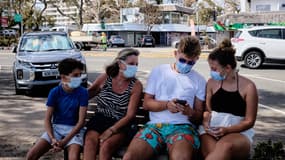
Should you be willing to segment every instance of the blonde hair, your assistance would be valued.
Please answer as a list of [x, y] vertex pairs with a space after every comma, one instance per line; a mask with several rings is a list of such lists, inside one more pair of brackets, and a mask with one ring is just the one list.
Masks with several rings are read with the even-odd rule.
[[117, 55], [117, 56], [113, 61], [112, 63], [107, 66], [105, 71], [108, 76], [115, 77], [119, 72], [119, 66], [118, 62], [119, 60], [123, 60], [123, 61], [127, 59], [127, 57], [131, 56], [132, 55], [139, 56], [140, 52], [136, 49], [130, 48], [125, 48], [127, 49], [122, 49]]
[[188, 37], [183, 37], [180, 41], [178, 48], [178, 52], [185, 54], [188, 57], [195, 57], [199, 55], [200, 55], [201, 51], [201, 47], [199, 41], [196, 37], [192, 36], [186, 36]]

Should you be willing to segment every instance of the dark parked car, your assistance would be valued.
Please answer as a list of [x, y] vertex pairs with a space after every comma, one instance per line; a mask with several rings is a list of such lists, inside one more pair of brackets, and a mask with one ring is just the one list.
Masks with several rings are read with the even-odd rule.
[[111, 35], [108, 41], [108, 46], [112, 47], [113, 46], [117, 46], [120, 47], [118, 46], [124, 47], [125, 45], [125, 40], [121, 37], [118, 35]]
[[143, 35], [143, 37], [138, 39], [137, 45], [140, 47], [149, 46], [150, 46], [154, 47], [155, 45], [155, 39], [150, 35]]

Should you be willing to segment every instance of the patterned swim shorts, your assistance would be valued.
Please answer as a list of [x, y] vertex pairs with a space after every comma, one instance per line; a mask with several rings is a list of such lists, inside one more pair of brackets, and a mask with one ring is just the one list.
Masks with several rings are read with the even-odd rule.
[[157, 124], [146, 124], [135, 136], [135, 138], [139, 138], [142, 139], [148, 143], [154, 150], [157, 154], [166, 144], [168, 150], [175, 142], [181, 140], [185, 140], [192, 144], [193, 148], [197, 148], [196, 149], [200, 147], [200, 142], [198, 132], [189, 124], [169, 124], [159, 123]]

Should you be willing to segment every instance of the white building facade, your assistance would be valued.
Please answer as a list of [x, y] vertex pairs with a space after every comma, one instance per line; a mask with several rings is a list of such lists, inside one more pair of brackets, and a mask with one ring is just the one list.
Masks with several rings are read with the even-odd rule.
[[241, 8], [241, 12], [267, 12], [285, 11], [285, 0], [249, 0], [251, 1], [245, 0], [240, 0]]
[[[58, 9], [50, 4], [48, 4], [48, 6], [44, 13], [44, 16], [51, 16], [54, 21], [55, 19], [55, 26], [73, 26], [77, 24], [71, 19], [66, 16], [61, 15], [57, 10]], [[62, 1], [64, 0], [59, 0], [57, 4], [62, 12], [67, 15], [77, 15], [79, 12], [77, 7], [75, 6], [68, 6]], [[46, 0], [48, 1], [50, 0]]]
[[[165, 46], [170, 46], [172, 42], [179, 40], [182, 37], [191, 34], [192, 29], [190, 26], [190, 16], [195, 11], [191, 8], [183, 6], [185, 1], [181, 0], [163, 0], [161, 5], [159, 3], [159, 9], [162, 14], [162, 24], [154, 25], [151, 30], [151, 34], [155, 39], [156, 45]], [[103, 30], [100, 24], [87, 24], [83, 25], [82, 31], [91, 32], [95, 32], [99, 33], [102, 32], [106, 32], [108, 37], [112, 35], [120, 35], [126, 42], [126, 46], [136, 46], [138, 41], [143, 35], [147, 33], [147, 28], [144, 24], [144, 15], [139, 12], [139, 8], [123, 8], [120, 12], [120, 23], [112, 24], [105, 24], [106, 27]], [[201, 32], [208, 33], [211, 37], [215, 37], [215, 30], [211, 27], [203, 26], [199, 26], [194, 30]], [[152, 0], [146, 0], [150, 3], [156, 3], [156, 1]]]

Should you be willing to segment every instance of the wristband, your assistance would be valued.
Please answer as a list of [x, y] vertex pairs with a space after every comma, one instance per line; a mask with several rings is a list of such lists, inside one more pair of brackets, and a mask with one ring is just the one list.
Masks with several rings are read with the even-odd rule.
[[169, 101], [168, 100], [165, 106], [166, 111], [168, 109], [168, 105]]

